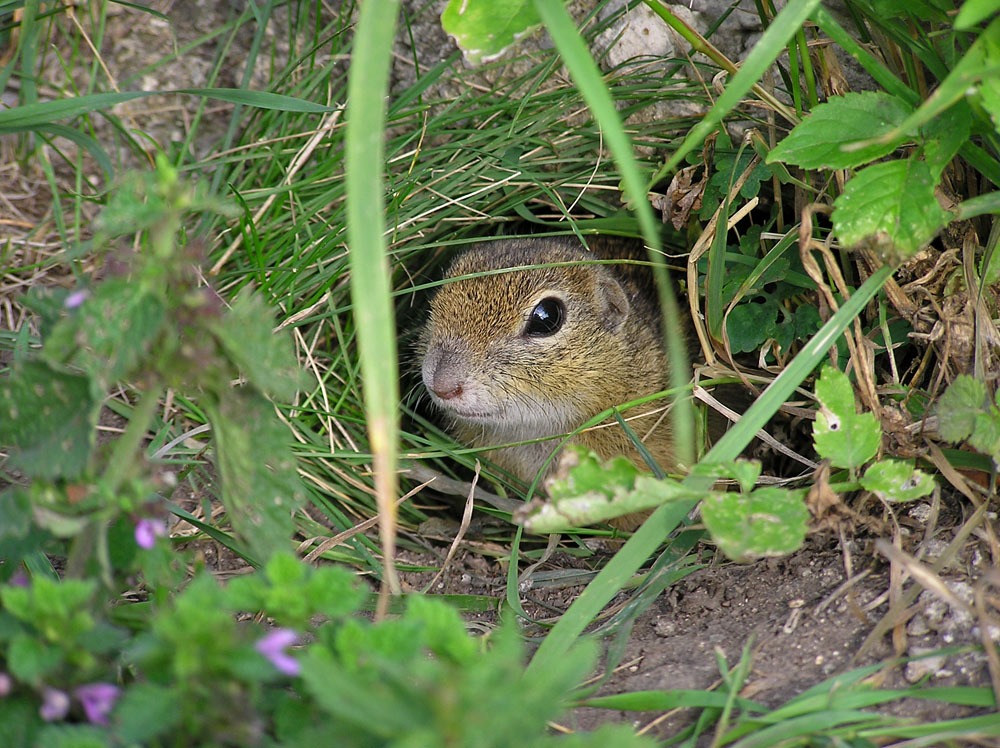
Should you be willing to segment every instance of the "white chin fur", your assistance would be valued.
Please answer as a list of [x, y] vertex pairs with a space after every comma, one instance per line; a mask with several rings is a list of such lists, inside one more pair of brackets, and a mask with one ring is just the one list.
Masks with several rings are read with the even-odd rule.
[[496, 443], [527, 440], [564, 433], [576, 427], [584, 419], [567, 404], [548, 402], [542, 403], [524, 395], [490, 403], [465, 404], [435, 400], [440, 407], [457, 422], [482, 429], [496, 438]]

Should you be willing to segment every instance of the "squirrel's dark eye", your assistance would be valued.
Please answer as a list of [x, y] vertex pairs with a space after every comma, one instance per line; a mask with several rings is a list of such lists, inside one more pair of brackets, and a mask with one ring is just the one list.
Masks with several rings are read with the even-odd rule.
[[556, 298], [549, 297], [541, 300], [531, 312], [525, 326], [523, 334], [529, 337], [544, 337], [553, 335], [561, 328], [565, 320], [565, 307], [562, 301]]

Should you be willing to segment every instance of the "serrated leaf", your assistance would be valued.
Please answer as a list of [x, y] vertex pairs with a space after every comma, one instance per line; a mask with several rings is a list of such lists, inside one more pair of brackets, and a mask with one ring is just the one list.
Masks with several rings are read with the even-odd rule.
[[782, 555], [796, 550], [805, 538], [808, 525], [809, 514], [804, 502], [806, 490], [792, 490], [767, 486], [748, 493], [712, 492], [701, 504], [701, 516], [713, 539], [728, 557], [737, 561], [747, 561], [763, 557]]
[[923, 150], [924, 158], [930, 168], [932, 179], [940, 180], [942, 173], [969, 138], [974, 117], [967, 102], [959, 101], [953, 106], [930, 121], [922, 131], [924, 141]]
[[732, 462], [708, 462], [702, 461], [692, 466], [691, 475], [708, 477], [715, 481], [721, 479], [728, 479], [735, 480], [743, 492], [750, 492], [756, 484], [762, 471], [762, 463], [758, 460], [740, 459]]
[[143, 290], [142, 286], [123, 277], [101, 283], [75, 312], [59, 321], [46, 341], [44, 352], [46, 359], [56, 365], [70, 362], [78, 366], [99, 383], [98, 388], [103, 390], [133, 372], [146, 355], [160, 333], [165, 317], [165, 309], [159, 298]]
[[425, 645], [431, 653], [461, 665], [475, 658], [481, 651], [478, 643], [469, 636], [462, 618], [455, 608], [431, 597], [418, 595], [407, 599], [406, 619], [420, 622]]
[[236, 300], [227, 314], [207, 321], [208, 325], [229, 357], [252, 385], [268, 396], [291, 401], [297, 391], [299, 383], [299, 373], [288, 334], [284, 331], [276, 334], [272, 330], [274, 313], [260, 295], [244, 291]]
[[553, 500], [576, 497], [591, 493], [609, 497], [632, 488], [639, 473], [638, 468], [627, 458], [620, 456], [607, 461], [601, 461], [597, 454], [577, 445], [569, 445], [564, 452], [562, 467], [566, 474], [551, 478], [546, 483], [546, 491]]
[[612, 485], [583, 493], [564, 492], [557, 498], [550, 495], [550, 500], [539, 507], [531, 509], [521, 520], [526, 530], [533, 533], [544, 534], [564, 531], [573, 528], [596, 524], [613, 518], [654, 508], [669, 501], [690, 500], [699, 496], [678, 482], [668, 478], [660, 480], [646, 474], [637, 474], [632, 486]]
[[442, 28], [453, 37], [469, 63], [475, 65], [496, 59], [519, 38], [540, 25], [540, 19], [531, 0], [450, 0], [441, 17]]
[[48, 645], [33, 636], [25, 634], [18, 634], [12, 639], [7, 655], [7, 666], [14, 677], [27, 683], [38, 684], [57, 669], [63, 662], [62, 652], [56, 647]]
[[731, 348], [734, 353], [748, 352], [757, 350], [763, 342], [777, 335], [777, 325], [778, 309], [776, 305], [770, 298], [761, 303], [744, 303], [737, 306], [730, 312], [726, 319], [726, 329]]
[[855, 395], [850, 379], [845, 374], [830, 366], [824, 366], [815, 385], [815, 395], [821, 406], [840, 418], [856, 415], [857, 411]]
[[847, 376], [832, 367], [824, 367], [816, 386], [816, 395], [821, 407], [817, 414], [813, 429], [814, 442], [817, 453], [836, 467], [853, 469], [863, 464], [875, 456], [881, 441], [881, 432], [874, 416], [869, 413], [857, 414], [853, 390]]
[[860, 482], [865, 489], [877, 494], [885, 501], [894, 502], [911, 501], [929, 494], [933, 491], [935, 483], [931, 476], [915, 468], [912, 460], [897, 460], [887, 459], [874, 463], [867, 469]]
[[37, 711], [37, 705], [30, 703], [27, 699], [7, 698], [0, 701], [0, 745], [7, 746], [34, 746], [42, 744], [36, 742], [35, 736], [42, 723]]
[[942, 438], [950, 442], [964, 441], [973, 433], [977, 416], [982, 413], [986, 402], [986, 388], [983, 382], [967, 374], [960, 374], [951, 383], [941, 397], [936, 408], [938, 419], [938, 431]]
[[862, 92], [833, 97], [826, 103], [819, 105], [774, 148], [767, 157], [767, 162], [781, 161], [809, 169], [823, 168], [834, 169], [853, 168], [890, 154], [898, 145], [900, 141], [872, 144], [856, 150], [847, 149], [851, 144], [875, 138], [893, 129], [912, 113], [913, 108], [901, 99], [883, 92]]
[[85, 377], [54, 370], [42, 362], [29, 362], [14, 371], [12, 377], [0, 381], [0, 445], [14, 448], [9, 464], [39, 478], [63, 478], [71, 480], [79, 477], [86, 468], [95, 436], [98, 405], [92, 398], [90, 381]]
[[289, 431], [277, 417], [272, 404], [256, 391], [241, 389], [227, 393], [219, 405], [207, 405], [216, 445], [216, 461], [222, 477], [222, 500], [234, 527], [259, 561], [266, 561], [276, 551], [288, 549], [292, 531], [292, 516], [304, 500], [304, 492], [289, 445], [291, 437]]
[[127, 743], [144, 743], [171, 730], [183, 716], [178, 690], [150, 683], [137, 683], [129, 687], [115, 706], [115, 721], [120, 738]]
[[854, 246], [866, 241], [874, 242], [894, 262], [910, 257], [929, 242], [951, 219], [952, 215], [938, 204], [934, 192], [936, 184], [926, 163], [913, 158], [872, 165], [858, 172], [847, 184], [842, 194], [835, 200], [832, 218], [837, 236], [845, 246]]
[[0, 492], [0, 540], [18, 539], [27, 536], [32, 528], [32, 509], [29, 494], [24, 490], [17, 487], [13, 487]]
[[44, 727], [39, 735], [37, 745], [47, 748], [108, 748], [112, 745], [110, 737], [105, 730], [94, 726], [85, 725], [51, 724]]
[[1000, 412], [992, 408], [990, 412], [981, 413], [976, 417], [973, 431], [968, 442], [977, 450], [992, 457], [995, 464], [1000, 468]]

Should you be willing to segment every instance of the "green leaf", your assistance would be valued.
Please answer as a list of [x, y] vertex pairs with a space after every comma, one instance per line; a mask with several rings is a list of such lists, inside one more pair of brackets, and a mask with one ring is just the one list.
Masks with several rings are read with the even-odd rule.
[[139, 683], [130, 686], [122, 695], [115, 707], [114, 716], [119, 737], [126, 743], [144, 743], [168, 732], [177, 725], [183, 714], [180, 696], [178, 690], [150, 683]]
[[982, 413], [986, 402], [986, 388], [983, 382], [967, 374], [959, 374], [948, 387], [939, 400], [936, 410], [938, 418], [938, 430], [942, 438], [950, 442], [965, 441], [974, 431], [977, 416]]
[[476, 65], [496, 59], [522, 36], [530, 32], [541, 23], [540, 19], [531, 0], [450, 0], [441, 17], [442, 28], [453, 37], [469, 63]]
[[983, 108], [989, 115], [994, 129], [1000, 131], [1000, 77], [995, 76], [983, 80], [980, 84], [978, 92], [979, 96], [979, 101]]
[[634, 486], [636, 478], [640, 473], [637, 467], [625, 457], [617, 457], [604, 462], [593, 452], [576, 445], [571, 445], [564, 451], [568, 459], [574, 463], [564, 477], [551, 480], [547, 485], [548, 494], [554, 500], [573, 497], [592, 492], [611, 497], [617, 493], [629, 490]]
[[289, 446], [291, 437], [288, 430], [277, 417], [273, 405], [259, 393], [243, 388], [224, 393], [224, 399], [219, 404], [206, 404], [215, 438], [217, 464], [222, 477], [222, 499], [234, 528], [247, 543], [258, 561], [266, 561], [275, 551], [288, 549], [293, 526], [292, 515], [303, 502], [304, 493]]
[[90, 381], [85, 377], [54, 370], [42, 362], [29, 362], [14, 370], [12, 377], [0, 382], [0, 445], [16, 448], [8, 464], [39, 478], [62, 478], [70, 480], [78, 478], [86, 468], [95, 436], [98, 404], [92, 397]]
[[762, 463], [758, 460], [739, 459], [734, 461], [722, 462], [710, 462], [703, 460], [692, 467], [691, 475], [710, 477], [714, 482], [720, 479], [728, 479], [735, 480], [744, 493], [750, 492], [755, 486], [760, 476], [762, 469]]
[[572, 528], [595, 524], [617, 517], [647, 510], [671, 501], [690, 500], [699, 496], [675, 480], [655, 478], [639, 471], [627, 458], [620, 456], [602, 463], [596, 454], [575, 446], [569, 446], [566, 453], [575, 455], [578, 463], [570, 468], [565, 478], [554, 479], [547, 484], [550, 500], [539, 506], [529, 505], [517, 519], [530, 532], [541, 534], [559, 532]]
[[55, 287], [36, 287], [30, 289], [23, 299], [23, 303], [38, 317], [39, 332], [41, 339], [46, 340], [54, 327], [62, 317], [65, 311], [65, 300], [70, 293], [68, 289]]
[[804, 502], [806, 490], [792, 490], [775, 487], [758, 488], [750, 493], [712, 492], [701, 504], [701, 516], [713, 539], [728, 557], [737, 561], [747, 561], [762, 557], [782, 555], [796, 550], [805, 538], [808, 525], [809, 513]]
[[912, 158], [873, 165], [858, 172], [847, 184], [843, 193], [835, 200], [832, 218], [836, 234], [845, 246], [854, 246], [866, 241], [873, 241], [886, 252], [890, 261], [895, 262], [911, 256], [928, 243], [951, 220], [951, 214], [940, 206], [934, 194], [936, 184], [926, 163]]
[[865, 489], [877, 494], [885, 501], [894, 502], [911, 501], [929, 494], [933, 491], [935, 483], [931, 476], [915, 468], [912, 460], [893, 460], [887, 459], [872, 464], [866, 471], [860, 482]]
[[249, 383], [268, 396], [288, 401], [294, 397], [299, 385], [299, 373], [288, 334], [285, 330], [277, 334], [273, 332], [273, 311], [259, 294], [244, 291], [235, 301], [227, 314], [207, 321], [208, 325], [229, 357], [241, 371]]
[[47, 359], [55, 365], [71, 362], [81, 368], [95, 380], [102, 391], [133, 373], [157, 339], [165, 320], [165, 310], [160, 299], [144, 290], [143, 286], [128, 278], [115, 278], [104, 282], [96, 287], [91, 298], [85, 300], [79, 310], [59, 321], [46, 341], [44, 352]]
[[903, 121], [914, 109], [904, 101], [885, 92], [863, 92], [834, 97], [816, 107], [810, 115], [790, 132], [768, 155], [767, 162], [779, 161], [796, 165], [806, 169], [826, 168], [831, 169], [853, 168], [890, 154], [899, 144], [899, 140], [869, 145], [858, 149], [848, 148], [854, 143], [878, 137]]
[[954, 22], [955, 28], [959, 30], [967, 30], [981, 22], [996, 15], [1000, 10], [1000, 0], [967, 0], [962, 5]]
[[980, 413], [976, 418], [974, 430], [969, 439], [969, 443], [978, 450], [992, 457], [995, 464], [1000, 468], [1000, 411], [994, 408], [989, 412]]
[[419, 621], [422, 625], [425, 645], [434, 656], [447, 658], [458, 665], [470, 662], [480, 651], [480, 645], [469, 636], [462, 618], [454, 607], [426, 596], [414, 596], [408, 599], [406, 617], [410, 620]]
[[779, 314], [777, 304], [771, 299], [767, 299], [762, 303], [750, 302], [737, 305], [726, 318], [726, 329], [732, 351], [736, 353], [755, 351], [766, 341], [778, 335], [777, 319]]
[[109, 748], [112, 744], [106, 731], [98, 727], [87, 725], [60, 725], [46, 725], [39, 735], [37, 745], [47, 748]]
[[818, 454], [836, 467], [854, 469], [876, 456], [881, 440], [881, 433], [876, 419], [869, 413], [857, 414], [853, 389], [847, 376], [831, 367], [823, 367], [821, 375], [816, 384], [816, 396], [821, 405], [813, 427], [814, 442]]
[[922, 132], [924, 143], [922, 153], [930, 169], [932, 178], [937, 181], [956, 155], [969, 140], [974, 116], [967, 102], [959, 101], [952, 107], [928, 123]]
[[63, 662], [63, 655], [59, 648], [48, 645], [33, 636], [26, 634], [18, 634], [12, 639], [7, 655], [7, 666], [14, 677], [27, 683], [38, 684], [55, 671]]
[[32, 529], [32, 508], [29, 494], [24, 490], [16, 487], [12, 487], [0, 492], [0, 541], [26, 537]]
[[351, 574], [339, 567], [329, 566], [312, 569], [288, 551], [274, 555], [266, 565], [264, 573], [244, 576], [230, 581], [224, 591], [226, 602], [230, 609], [241, 611], [261, 610], [275, 619], [277, 624], [299, 630], [305, 630], [317, 615], [333, 619], [343, 618], [357, 611], [364, 601], [365, 593]]
[[37, 704], [31, 704], [25, 699], [6, 698], [0, 701], [0, 745], [7, 746], [32, 746], [41, 745], [35, 741], [35, 735], [38, 729], [42, 724], [37, 712]]
[[995, 80], [1000, 69], [1000, 16], [993, 19], [968, 50], [957, 59], [945, 78], [917, 109], [892, 131], [884, 134], [881, 139], [892, 141], [932, 121], [958, 102], [967, 98], [975, 98], [985, 81]]

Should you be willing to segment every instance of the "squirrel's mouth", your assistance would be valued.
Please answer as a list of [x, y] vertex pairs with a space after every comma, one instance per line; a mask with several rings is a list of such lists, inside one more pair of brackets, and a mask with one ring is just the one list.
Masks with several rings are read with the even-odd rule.
[[450, 416], [463, 421], [477, 423], [492, 423], [496, 421], [497, 417], [496, 413], [489, 411], [465, 409], [447, 405], [441, 405]]

